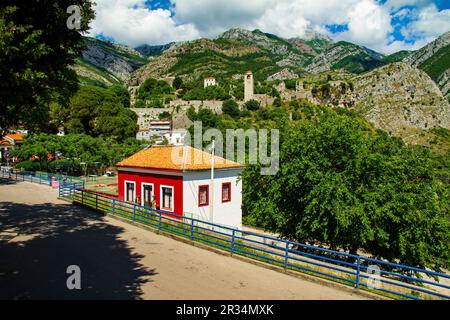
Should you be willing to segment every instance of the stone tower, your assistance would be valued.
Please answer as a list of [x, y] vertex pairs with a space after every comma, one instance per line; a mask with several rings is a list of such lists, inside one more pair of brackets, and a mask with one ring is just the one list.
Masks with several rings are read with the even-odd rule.
[[244, 79], [244, 101], [246, 102], [250, 100], [254, 99], [254, 82], [253, 73], [250, 71], [249, 71], [245, 74]]

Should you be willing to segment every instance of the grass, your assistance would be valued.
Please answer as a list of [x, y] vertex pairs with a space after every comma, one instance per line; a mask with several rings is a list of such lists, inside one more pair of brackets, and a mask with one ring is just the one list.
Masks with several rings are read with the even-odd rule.
[[431, 78], [435, 80], [443, 73], [448, 69], [450, 69], [450, 44], [449, 46], [444, 47], [439, 50], [432, 56], [427, 60], [420, 65], [419, 68], [425, 71]]
[[118, 178], [117, 176], [113, 177], [105, 177], [101, 176], [103, 177], [92, 177], [84, 178], [85, 184], [85, 188], [88, 190], [95, 192], [99, 192], [108, 194], [116, 196], [118, 193]]
[[[120, 84], [121, 82], [120, 80], [106, 70], [95, 66], [92, 64], [81, 58], [80, 58], [76, 60], [76, 64], [81, 67], [103, 79], [107, 81], [112, 84]], [[85, 77], [81, 77], [83, 81], [87, 84], [96, 84], [94, 83], [102, 84], [104, 85], [100, 85], [103, 87], [107, 84], [102, 81], [89, 78]]]

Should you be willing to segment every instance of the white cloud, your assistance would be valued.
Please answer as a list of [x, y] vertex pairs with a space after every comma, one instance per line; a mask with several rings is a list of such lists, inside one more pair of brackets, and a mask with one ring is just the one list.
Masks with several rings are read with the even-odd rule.
[[407, 6], [416, 7], [423, 7], [428, 5], [432, 3], [434, 1], [430, 0], [389, 0], [385, 2], [385, 7], [394, 10]]
[[178, 25], [173, 18], [170, 10], [159, 9], [155, 10], [150, 10], [144, 6], [145, 0], [97, 0], [95, 9], [96, 13], [96, 19], [92, 22], [90, 34], [95, 36], [102, 35], [114, 38], [117, 42], [126, 44], [134, 47], [143, 44], [164, 44], [173, 41], [180, 41], [193, 39], [199, 37], [199, 33], [193, 24], [184, 24]]
[[393, 29], [391, 23], [391, 17], [387, 8], [380, 5], [373, 0], [362, 0], [355, 5], [347, 14], [348, 20], [348, 30], [338, 35], [338, 37], [345, 40], [363, 45], [372, 49], [383, 51], [388, 43], [389, 36]]
[[403, 33], [408, 38], [426, 38], [430, 39], [435, 38], [448, 31], [450, 31], [450, 9], [439, 11], [436, 6], [433, 4], [419, 11], [415, 19], [411, 24], [404, 28]]
[[[96, 18], [92, 25], [91, 35], [103, 35], [130, 46], [136, 46], [144, 43], [151, 44], [162, 44], [174, 41], [190, 40], [201, 37], [214, 37], [233, 26], [251, 29], [257, 28], [286, 38], [299, 36], [303, 36], [308, 28], [324, 31], [327, 25], [348, 25], [348, 30], [335, 34], [327, 33], [336, 40], [347, 40], [386, 53], [402, 49], [414, 49], [444, 32], [450, 30], [450, 10], [439, 11], [431, 0], [389, 0], [383, 4], [378, 0], [170, 0], [173, 8], [150, 10], [145, 5], [145, 0], [97, 0]], [[400, 41], [392, 37], [394, 16], [397, 20], [414, 20], [401, 30], [407, 41]], [[407, 6], [415, 7], [415, 9], [405, 8]]]
[[325, 25], [332, 24], [344, 24], [348, 22], [346, 14], [359, 0], [305, 0], [297, 1], [283, 0], [273, 1], [273, 5], [266, 10], [264, 14], [254, 22], [255, 26], [265, 31], [273, 33], [288, 38], [292, 37], [303, 36], [307, 28], [311, 28], [315, 30], [323, 29]]
[[170, 0], [175, 5], [174, 12], [176, 17], [182, 23], [193, 23], [199, 31], [204, 35], [211, 36], [215, 36], [219, 33], [233, 27], [251, 27], [253, 21], [262, 15], [271, 4], [273, 0], [184, 0]]

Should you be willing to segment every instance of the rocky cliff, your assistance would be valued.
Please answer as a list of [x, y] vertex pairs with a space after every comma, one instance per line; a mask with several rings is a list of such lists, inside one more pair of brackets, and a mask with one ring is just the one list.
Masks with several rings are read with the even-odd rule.
[[325, 72], [336, 69], [343, 69], [350, 72], [358, 73], [375, 68], [384, 64], [382, 61], [383, 56], [371, 50], [346, 42], [342, 41], [328, 47], [312, 60], [310, 64], [306, 66], [305, 70], [310, 73], [318, 73]]
[[434, 41], [430, 43], [421, 49], [412, 53], [404, 59], [404, 62], [408, 63], [425, 71], [439, 86], [442, 92], [450, 102], [450, 76], [449, 78], [450, 70], [450, 32], [447, 32]]
[[102, 82], [108, 85], [111, 81], [116, 82], [122, 82], [128, 79], [132, 72], [149, 61], [145, 57], [135, 50], [126, 46], [90, 38], [85, 38], [87, 48], [82, 52], [81, 63], [78, 63], [75, 69], [81, 77], [86, 78]]
[[416, 143], [421, 140], [425, 131], [439, 126], [450, 130], [450, 109], [446, 100], [435, 83], [425, 72], [406, 63], [400, 62], [378, 68], [353, 79], [355, 85], [354, 92], [355, 103], [354, 110], [361, 113], [376, 127], [396, 136], [400, 136], [407, 142]]

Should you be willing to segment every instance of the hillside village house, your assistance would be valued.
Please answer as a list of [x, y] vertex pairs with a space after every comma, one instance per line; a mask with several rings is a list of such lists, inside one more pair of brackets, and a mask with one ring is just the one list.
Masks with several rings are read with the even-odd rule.
[[241, 164], [218, 157], [214, 157], [214, 180], [211, 179], [212, 155], [203, 151], [186, 146], [154, 146], [137, 153], [118, 164], [119, 200], [136, 203], [178, 215], [190, 217], [205, 221], [211, 221], [216, 224], [242, 228], [242, 182], [237, 178], [244, 168]]
[[204, 88], [206, 88], [211, 86], [215, 86], [217, 83], [216, 84], [216, 79], [213, 77], [208, 77], [204, 79]]

